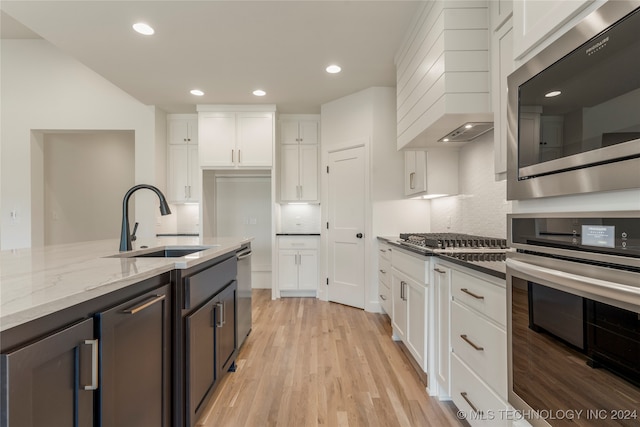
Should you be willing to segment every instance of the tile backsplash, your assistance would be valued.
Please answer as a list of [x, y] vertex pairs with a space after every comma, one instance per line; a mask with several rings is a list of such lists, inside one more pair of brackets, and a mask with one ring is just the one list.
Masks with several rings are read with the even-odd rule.
[[320, 205], [308, 204], [284, 204], [280, 206], [280, 226], [278, 232], [283, 233], [320, 233], [321, 213]]
[[506, 215], [512, 211], [511, 202], [506, 200], [506, 181], [495, 181], [494, 166], [493, 131], [484, 135], [462, 147], [459, 154], [459, 179], [460, 195], [431, 200], [431, 231], [436, 232], [455, 232], [495, 237], [506, 238]]

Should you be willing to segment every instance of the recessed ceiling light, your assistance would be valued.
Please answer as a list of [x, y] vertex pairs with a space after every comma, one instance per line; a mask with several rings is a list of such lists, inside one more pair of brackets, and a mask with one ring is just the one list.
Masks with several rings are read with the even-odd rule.
[[137, 32], [144, 35], [153, 35], [155, 31], [152, 27], [145, 23], [136, 23], [133, 25], [133, 29]]
[[204, 94], [204, 92], [198, 89], [194, 89], [189, 92], [192, 94], [198, 96], [203, 96]]
[[549, 98], [557, 96], [561, 94], [561, 91], [555, 90], [557, 91], [552, 91], [545, 94], [545, 97]]
[[465, 124], [465, 129], [471, 129], [473, 126], [474, 125], [470, 123], [466, 123], [468, 124]]
[[266, 94], [266, 92], [260, 89], [256, 89], [258, 90], [254, 90], [253, 93], [256, 96], [265, 96]]
[[338, 73], [341, 71], [341, 67], [337, 65], [333, 64], [335, 65], [330, 65], [327, 67], [326, 68], [326, 72], [333, 74]]
[[445, 138], [441, 140], [443, 141], [441, 142], [449, 142], [449, 138]]

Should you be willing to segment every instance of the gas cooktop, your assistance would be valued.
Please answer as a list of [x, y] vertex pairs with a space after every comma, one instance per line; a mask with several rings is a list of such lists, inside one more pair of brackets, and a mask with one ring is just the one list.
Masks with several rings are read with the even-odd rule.
[[409, 246], [419, 248], [423, 250], [431, 250], [435, 252], [439, 252], [443, 250], [459, 252], [504, 252], [507, 248], [507, 244], [506, 239], [456, 233], [400, 233], [398, 243]]

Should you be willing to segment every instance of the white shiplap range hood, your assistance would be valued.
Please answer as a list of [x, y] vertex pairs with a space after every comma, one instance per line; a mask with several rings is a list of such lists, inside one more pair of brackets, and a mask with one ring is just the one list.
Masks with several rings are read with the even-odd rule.
[[487, 1], [447, 1], [425, 2], [408, 31], [404, 41], [395, 58], [397, 73], [397, 149], [427, 149], [431, 147], [460, 146], [493, 128], [493, 115], [491, 105], [489, 65], [489, 14]]

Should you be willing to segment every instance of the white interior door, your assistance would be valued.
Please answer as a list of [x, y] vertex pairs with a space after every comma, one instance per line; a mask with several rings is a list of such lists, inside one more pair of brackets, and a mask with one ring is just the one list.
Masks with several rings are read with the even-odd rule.
[[362, 146], [329, 153], [328, 196], [328, 258], [329, 280], [328, 300], [364, 309], [365, 295], [365, 242], [364, 238], [365, 220], [365, 148]]

